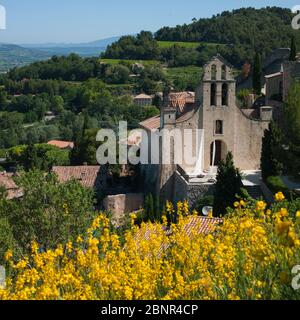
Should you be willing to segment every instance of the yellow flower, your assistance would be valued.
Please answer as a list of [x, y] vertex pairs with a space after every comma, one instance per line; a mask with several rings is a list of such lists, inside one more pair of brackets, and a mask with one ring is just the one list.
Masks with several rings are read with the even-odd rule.
[[288, 212], [286, 208], [281, 208], [280, 212], [280, 216], [283, 217], [288, 217], [289, 213], [288, 215]]
[[247, 206], [246, 205], [245, 201], [241, 200], [240, 203], [241, 206], [243, 207]]
[[5, 253], [4, 258], [7, 262], [8, 261], [13, 257], [13, 254], [11, 250], [9, 250]]
[[296, 218], [300, 219], [300, 211], [297, 211], [296, 214]]
[[266, 204], [264, 201], [258, 201], [256, 205], [256, 209], [259, 211], [263, 211], [265, 210], [267, 205]]
[[278, 192], [275, 196], [275, 200], [278, 202], [280, 202], [286, 199], [285, 198], [285, 197], [283, 193], [282, 192]]

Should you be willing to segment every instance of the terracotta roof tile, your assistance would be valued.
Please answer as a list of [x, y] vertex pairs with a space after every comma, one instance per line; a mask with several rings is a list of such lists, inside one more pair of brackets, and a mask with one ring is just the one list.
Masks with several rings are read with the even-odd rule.
[[61, 149], [69, 149], [67, 148], [73, 149], [74, 147], [74, 142], [67, 141], [53, 140], [52, 140], [47, 143], [49, 145], [55, 146]]
[[195, 93], [193, 92], [179, 92], [175, 93], [170, 93], [169, 98], [170, 102], [170, 106], [174, 108], [178, 108], [181, 113], [183, 113], [184, 112], [187, 105], [196, 103], [195, 102]]
[[[188, 220], [183, 229], [190, 238], [193, 234], [200, 235], [206, 235], [214, 232], [216, 227], [222, 224], [223, 220], [219, 218], [212, 218], [196, 216], [191, 216]], [[160, 233], [162, 227], [157, 225], [149, 224], [147, 227], [146, 231], [140, 229], [137, 233], [135, 237], [138, 244], [141, 241], [149, 241], [152, 236]], [[171, 235], [173, 231], [164, 227], [163, 229], [167, 235]], [[162, 243], [160, 247], [160, 252], [164, 250], [168, 247], [165, 243]]]
[[80, 182], [84, 187], [91, 188], [95, 188], [97, 184], [97, 180], [98, 174], [100, 170], [100, 166], [72, 166], [68, 167], [64, 166], [59, 166], [61, 167], [53, 167], [53, 172], [57, 175], [60, 182], [67, 182], [73, 179], [80, 181]]
[[16, 175], [12, 173], [2, 172], [0, 172], [0, 187], [4, 187], [7, 193], [7, 199], [9, 200], [22, 197], [23, 195], [22, 189], [17, 186], [13, 179], [13, 177]]
[[140, 94], [136, 96], [135, 95], [134, 99], [151, 99], [152, 101], [152, 97], [148, 95], [144, 94]]
[[151, 131], [154, 130], [156, 130], [160, 128], [160, 115], [153, 117], [146, 120], [140, 123], [140, 125], [141, 127]]

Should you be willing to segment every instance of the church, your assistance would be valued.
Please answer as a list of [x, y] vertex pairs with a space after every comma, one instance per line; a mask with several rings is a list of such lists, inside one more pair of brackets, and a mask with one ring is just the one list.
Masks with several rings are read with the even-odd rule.
[[160, 115], [142, 122], [140, 126], [150, 135], [152, 131], [171, 130], [178, 129], [182, 130], [189, 129], [195, 130], [200, 129], [204, 132], [200, 147], [194, 139], [190, 141], [193, 150], [197, 155], [198, 159], [196, 164], [192, 167], [183, 161], [181, 165], [173, 164], [145, 165], [142, 171], [149, 191], [160, 195], [162, 200], [171, 200], [175, 201], [187, 199], [192, 203], [198, 198], [209, 194], [213, 192], [218, 163], [225, 158], [228, 152], [232, 152], [235, 164], [240, 170], [260, 170], [262, 139], [264, 132], [268, 127], [273, 115], [271, 106], [261, 106], [255, 109], [240, 108], [236, 101], [236, 81], [233, 74], [233, 67], [219, 55], [205, 65], [202, 79], [195, 93], [188, 92], [182, 93], [169, 92], [165, 94], [161, 106]]

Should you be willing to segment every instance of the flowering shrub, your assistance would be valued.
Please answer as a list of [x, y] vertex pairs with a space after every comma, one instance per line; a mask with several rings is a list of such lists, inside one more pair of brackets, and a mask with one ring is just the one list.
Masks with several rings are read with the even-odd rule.
[[[293, 289], [291, 284], [293, 276], [291, 272], [294, 266], [300, 264], [300, 212], [289, 214], [286, 208], [287, 202], [282, 194], [276, 194], [277, 210], [266, 210], [265, 202], [258, 202], [254, 208], [243, 201], [235, 203], [236, 210], [223, 219], [223, 223], [208, 235], [192, 233], [188, 235], [185, 227], [190, 218], [187, 203], [178, 203], [178, 223], [172, 225], [167, 233], [167, 218], [163, 217], [163, 224], [142, 224], [140, 228], [134, 225], [135, 216], [132, 214], [132, 228], [126, 232], [123, 244], [117, 234], [110, 230], [108, 218], [102, 214], [97, 218], [84, 236], [79, 236], [76, 242], [45, 252], [40, 252], [37, 243], [32, 243], [32, 254], [19, 261], [14, 261], [12, 252], [5, 253], [10, 276], [5, 290], [0, 290], [0, 299], [185, 299], [300, 299], [300, 292]], [[168, 203], [167, 210], [174, 211], [172, 205]], [[147, 233], [147, 237], [140, 236]]]

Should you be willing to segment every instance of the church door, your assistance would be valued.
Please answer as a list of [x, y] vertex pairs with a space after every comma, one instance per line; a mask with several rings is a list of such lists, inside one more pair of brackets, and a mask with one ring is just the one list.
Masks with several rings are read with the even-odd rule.
[[220, 162], [222, 159], [222, 141], [218, 140], [217, 140], [211, 144], [211, 165], [214, 166], [218, 166]]

